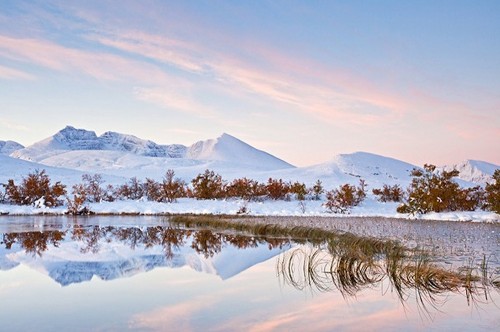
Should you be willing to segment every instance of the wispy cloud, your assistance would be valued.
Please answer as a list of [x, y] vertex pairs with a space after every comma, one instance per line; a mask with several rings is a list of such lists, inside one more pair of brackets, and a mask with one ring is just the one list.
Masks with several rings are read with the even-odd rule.
[[148, 58], [172, 65], [180, 69], [193, 72], [204, 72], [202, 57], [191, 44], [185, 42], [177, 39], [168, 38], [156, 35], [150, 35], [143, 32], [136, 31], [132, 31], [110, 37], [94, 34], [87, 36], [88, 39], [95, 41], [107, 46], [113, 47], [120, 50], [141, 55]]
[[0, 56], [15, 61], [26, 62], [57, 71], [73, 74], [80, 73], [97, 79], [117, 81], [122, 80], [133, 80], [145, 83], [163, 82], [168, 81], [168, 76], [153, 65], [124, 58], [124, 57], [102, 52], [96, 52], [86, 51], [74, 48], [65, 47], [47, 40], [14, 38], [0, 34]]
[[[140, 100], [150, 102], [159, 106], [199, 114], [200, 105], [193, 96], [178, 88], [161, 88], [174, 79], [180, 80], [183, 72], [195, 76], [182, 78], [186, 80], [203, 80], [209, 85], [222, 92], [242, 96], [264, 98], [268, 101], [287, 108], [315, 116], [330, 122], [342, 121], [362, 125], [368, 125], [383, 119], [389, 119], [399, 112], [402, 103], [397, 97], [385, 95], [379, 91], [370, 88], [364, 80], [341, 70], [325, 68], [316, 63], [289, 57], [281, 53], [267, 50], [262, 45], [253, 50], [259, 58], [257, 62], [247, 59], [234, 57], [222, 50], [213, 49], [205, 45], [163, 35], [155, 35], [140, 31], [121, 30], [117, 33], [97, 31], [85, 36], [89, 40], [110, 48], [110, 50], [90, 51], [66, 47], [49, 41], [36, 39], [21, 39], [0, 35], [0, 55], [11, 60], [27, 62], [71, 75], [82, 74], [101, 80], [120, 81], [134, 81], [136, 86], [141, 83], [152, 87], [141, 87], [134, 90], [134, 96]], [[161, 66], [168, 65], [170, 69]]]
[[12, 122], [3, 118], [0, 118], [0, 127], [3, 127], [7, 129], [23, 131], [29, 131], [29, 128], [24, 125]]
[[[346, 73], [338, 73], [331, 69], [327, 71], [312, 67], [319, 65], [309, 63], [303, 64], [296, 60], [275, 54], [260, 60], [275, 70], [269, 70], [251, 62], [235, 58], [221, 51], [217, 51], [202, 45], [164, 36], [148, 34], [143, 32], [132, 31], [103, 36], [96, 34], [89, 35], [89, 39], [120, 50], [166, 64], [187, 72], [212, 79], [212, 83], [233, 93], [235, 89], [247, 94], [255, 95], [331, 121], [348, 121], [360, 124], [367, 124], [378, 118], [393, 116], [403, 102], [392, 96], [385, 96], [377, 91], [370, 91], [363, 79], [348, 78]], [[332, 84], [332, 77], [341, 77], [336, 84]], [[302, 68], [314, 68], [308, 72]]]
[[147, 312], [139, 314], [133, 316], [129, 322], [129, 327], [135, 329], [167, 330], [173, 327], [177, 330], [182, 331], [193, 331], [197, 330], [197, 326], [192, 326], [190, 318], [196, 313], [214, 306], [217, 302], [214, 297], [208, 296], [199, 296], [193, 300], [182, 302], [168, 306], [163, 307]]
[[26, 72], [11, 68], [2, 66], [0, 64], [0, 79], [17, 80], [34, 80], [35, 76]]
[[136, 87], [134, 90], [134, 96], [139, 100], [154, 104], [160, 107], [168, 109], [172, 109], [199, 115], [205, 117], [209, 117], [213, 115], [213, 111], [209, 108], [197, 102], [191, 97], [188, 94], [185, 90], [174, 89], [170, 87], [160, 87], [150, 88]]
[[[0, 35], [0, 56], [13, 61], [24, 62], [44, 68], [60, 72], [70, 76], [83, 75], [99, 80], [132, 83], [137, 87], [133, 89], [133, 96], [139, 100], [151, 103], [161, 107], [205, 116], [209, 116], [212, 112], [209, 108], [197, 102], [190, 94], [192, 86], [188, 81], [179, 76], [172, 75], [153, 64], [144, 61], [134, 60], [125, 56], [108, 53], [83, 50], [63, 46], [46, 40], [30, 39], [23, 39]], [[31, 75], [0, 66], [0, 77], [29, 79]]]

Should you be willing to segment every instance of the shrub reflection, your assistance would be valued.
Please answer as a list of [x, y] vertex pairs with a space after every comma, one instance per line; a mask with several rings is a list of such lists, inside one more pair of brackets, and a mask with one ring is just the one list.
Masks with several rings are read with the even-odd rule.
[[81, 254], [90, 253], [97, 254], [101, 250], [100, 245], [104, 242], [118, 242], [128, 245], [132, 250], [141, 245], [147, 248], [155, 246], [161, 246], [167, 258], [172, 259], [177, 251], [182, 247], [188, 244], [199, 254], [209, 258], [222, 251], [224, 247], [230, 246], [241, 249], [256, 247], [260, 244], [266, 244], [270, 250], [276, 248], [282, 248], [284, 244], [290, 244], [289, 239], [268, 239], [264, 237], [259, 237], [243, 235], [218, 233], [207, 229], [194, 230], [165, 226], [158, 226], [143, 228], [136, 227], [122, 228], [110, 226], [103, 227], [99, 226], [86, 227], [81, 225], [74, 225], [71, 229], [64, 231], [27, 232], [7, 233], [3, 234], [0, 244], [10, 250], [14, 244], [18, 244], [28, 254], [41, 257], [45, 251], [49, 249], [50, 245], [56, 247], [67, 238], [80, 244], [80, 250]]

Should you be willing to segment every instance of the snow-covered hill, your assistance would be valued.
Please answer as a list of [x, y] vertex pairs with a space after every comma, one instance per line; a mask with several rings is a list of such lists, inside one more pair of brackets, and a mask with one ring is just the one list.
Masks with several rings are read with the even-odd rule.
[[347, 183], [357, 185], [362, 178], [366, 182], [368, 190], [381, 187], [384, 184], [399, 184], [403, 187], [407, 186], [411, 180], [410, 174], [411, 170], [417, 166], [395, 159], [365, 152], [358, 152], [350, 154], [340, 154], [335, 156], [327, 162], [311, 166], [280, 171], [278, 172], [269, 172], [263, 175], [274, 177], [279, 177], [285, 180], [298, 181], [311, 185], [317, 180], [321, 180], [324, 186], [329, 189]]
[[[5, 183], [10, 179], [12, 179], [18, 182], [24, 177], [37, 170], [45, 170], [53, 182], [59, 181], [71, 188], [72, 185], [81, 182], [82, 175], [89, 172], [84, 172], [74, 169], [48, 166], [46, 165], [19, 159], [0, 154], [0, 184]], [[108, 183], [114, 184], [125, 183], [126, 178], [110, 175], [105, 175], [104, 180]]]
[[24, 148], [24, 146], [16, 142], [8, 140], [9, 141], [0, 141], [0, 154], [9, 155], [14, 152], [14, 151], [19, 150]]
[[228, 134], [225, 133], [217, 138], [197, 142], [188, 148], [185, 158], [199, 160], [209, 160], [226, 161], [254, 166], [255, 168], [263, 170], [272, 169], [280, 169], [293, 168], [294, 166], [263, 151], [259, 150]]
[[483, 185], [492, 180], [492, 175], [496, 169], [500, 169], [499, 165], [492, 164], [487, 162], [475, 160], [466, 160], [456, 164], [443, 166], [442, 169], [449, 171], [455, 169], [460, 172], [458, 178], [462, 180], [475, 183]]

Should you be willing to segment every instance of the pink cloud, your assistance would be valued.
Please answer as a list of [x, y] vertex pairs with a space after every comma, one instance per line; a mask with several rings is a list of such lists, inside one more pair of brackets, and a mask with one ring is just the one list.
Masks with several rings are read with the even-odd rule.
[[54, 70], [71, 74], [75, 72], [79, 72], [94, 78], [102, 80], [110, 80], [114, 81], [123, 80], [134, 80], [148, 83], [168, 81], [168, 76], [154, 66], [144, 63], [127, 59], [123, 57], [105, 53], [90, 52], [72, 48], [68, 48], [48, 41], [32, 39], [22, 39], [9, 37], [0, 35], [0, 56], [17, 61], [24, 61]]
[[138, 53], [145, 57], [174, 65], [175, 66], [186, 71], [199, 72], [203, 71], [202, 62], [191, 45], [179, 40], [153, 35], [149, 35], [142, 32], [132, 31], [110, 37], [101, 36], [95, 34], [87, 37], [89, 39], [101, 43], [101, 44], [132, 53]]
[[32, 75], [23, 71], [21, 71], [11, 68], [5, 67], [0, 65], [0, 79], [17, 80], [34, 80], [36, 77]]
[[129, 327], [133, 329], [150, 329], [159, 331], [162, 330], [168, 330], [174, 327], [179, 331], [196, 331], [196, 326], [192, 326], [190, 318], [196, 313], [202, 310], [206, 310], [217, 303], [212, 297], [199, 297], [191, 301], [182, 302], [168, 306], [163, 307], [147, 312], [134, 315], [129, 322]]
[[[318, 64], [302, 63], [282, 55], [260, 52], [270, 56], [263, 61], [274, 70], [267, 70], [248, 61], [239, 60], [223, 52], [213, 50], [202, 45], [142, 32], [132, 31], [109, 36], [91, 35], [90, 39], [111, 47], [174, 66], [179, 69], [206, 77], [212, 77], [214, 83], [231, 93], [235, 93], [235, 87], [241, 93], [254, 94], [330, 121], [347, 121], [359, 124], [368, 124], [380, 118], [386, 118], [399, 111], [403, 103], [395, 98], [387, 97], [377, 91], [371, 91], [367, 83], [349, 77], [349, 73], [321, 68], [313, 69]], [[362, 105], [375, 110], [370, 114], [359, 112]], [[335, 84], [331, 81], [338, 78]], [[307, 71], [302, 68], [312, 69]]]
[[194, 98], [190, 97], [186, 91], [187, 89], [179, 91], [180, 90], [169, 87], [164, 87], [146, 88], [138, 87], [134, 89], [134, 95], [136, 99], [157, 105], [158, 106], [163, 108], [179, 110], [188, 113], [196, 114], [205, 117], [211, 117], [214, 113], [210, 108], [195, 101]]

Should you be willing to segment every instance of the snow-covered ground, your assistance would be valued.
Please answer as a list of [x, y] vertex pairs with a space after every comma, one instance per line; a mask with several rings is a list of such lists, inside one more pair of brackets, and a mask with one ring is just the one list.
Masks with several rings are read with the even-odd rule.
[[[255, 216], [286, 216], [355, 217], [378, 217], [427, 220], [447, 220], [460, 221], [489, 222], [500, 223], [500, 215], [492, 212], [483, 211], [430, 213], [422, 215], [415, 215], [401, 214], [396, 212], [397, 203], [382, 203], [370, 198], [366, 199], [361, 205], [353, 208], [349, 214], [335, 214], [328, 212], [323, 205], [323, 201], [316, 201], [308, 200], [301, 202], [295, 200], [287, 201], [279, 201], [267, 200], [260, 202], [249, 202], [237, 199], [217, 200], [199, 200], [187, 198], [183, 198], [174, 203], [161, 203], [143, 200], [132, 200], [86, 204], [95, 214], [128, 214], [151, 215], [174, 214], [193, 214], [236, 215], [245, 206], [248, 215]], [[67, 210], [65, 206], [54, 208], [37, 208], [30, 206], [5, 205], [0, 205], [0, 214], [19, 215], [54, 214], [64, 214]]]

